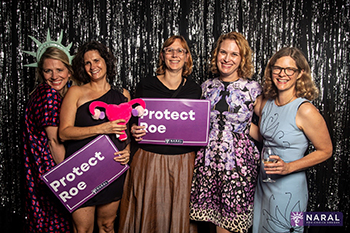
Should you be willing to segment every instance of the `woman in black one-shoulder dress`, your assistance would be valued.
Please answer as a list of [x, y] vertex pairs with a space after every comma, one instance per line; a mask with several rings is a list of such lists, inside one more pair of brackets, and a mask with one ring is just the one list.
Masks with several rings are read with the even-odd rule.
[[[118, 90], [110, 85], [107, 80], [115, 78], [115, 58], [105, 45], [95, 41], [84, 43], [73, 60], [73, 68], [77, 78], [85, 85], [72, 87], [67, 94], [66, 99], [62, 104], [60, 119], [61, 121], [59, 132], [60, 138], [66, 142], [67, 148], [66, 156], [69, 156], [95, 138], [102, 134], [108, 135], [117, 147], [119, 152], [115, 153], [114, 161], [126, 164], [129, 160], [130, 155], [129, 150], [129, 141], [121, 141], [117, 139], [116, 134], [123, 134], [127, 127], [117, 123], [126, 122], [121, 119], [113, 121], [109, 121], [106, 119], [96, 121], [92, 119], [91, 115], [88, 108], [90, 103], [97, 100], [102, 101], [108, 104], [118, 104], [130, 100], [130, 94], [124, 89]], [[94, 228], [95, 216], [96, 214], [96, 221], [100, 231], [108, 232], [114, 229], [114, 223], [120, 200], [122, 195], [125, 176], [123, 175], [107, 187], [72, 213], [73, 223], [76, 232], [92, 232]]]

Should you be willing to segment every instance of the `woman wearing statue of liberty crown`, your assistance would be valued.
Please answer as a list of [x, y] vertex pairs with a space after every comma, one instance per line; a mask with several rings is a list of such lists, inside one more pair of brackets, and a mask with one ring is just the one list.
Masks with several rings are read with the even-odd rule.
[[41, 178], [44, 174], [63, 161], [65, 154], [65, 149], [58, 139], [59, 112], [62, 100], [68, 88], [68, 83], [73, 80], [73, 70], [71, 64], [71, 58], [69, 51], [71, 44], [65, 48], [61, 43], [62, 37], [62, 31], [58, 41], [51, 41], [49, 30], [47, 34], [47, 39], [45, 43], [41, 43], [33, 37], [30, 37], [39, 47], [37, 52], [25, 52], [36, 57], [37, 63], [30, 64], [25, 66], [32, 67], [36, 67], [38, 85], [31, 94], [25, 110], [25, 118], [23, 135], [24, 149], [25, 188], [26, 192], [24, 212], [25, 210], [24, 232], [71, 232], [70, 219], [70, 214], [46, 185]]

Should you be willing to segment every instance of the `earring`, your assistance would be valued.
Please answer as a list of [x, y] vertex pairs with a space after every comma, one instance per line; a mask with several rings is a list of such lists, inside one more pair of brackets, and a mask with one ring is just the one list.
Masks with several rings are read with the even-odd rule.
[[69, 79], [67, 83], [67, 87], [70, 88], [72, 85], [72, 80]]

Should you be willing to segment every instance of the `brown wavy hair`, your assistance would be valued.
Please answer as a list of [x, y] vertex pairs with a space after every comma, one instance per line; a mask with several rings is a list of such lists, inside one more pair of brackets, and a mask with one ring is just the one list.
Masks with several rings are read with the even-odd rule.
[[85, 84], [89, 82], [90, 82], [90, 77], [86, 71], [85, 72], [84, 54], [89, 51], [95, 50], [99, 52], [100, 55], [104, 60], [106, 64], [107, 70], [107, 79], [109, 80], [113, 80], [116, 76], [116, 59], [112, 52], [107, 48], [107, 46], [97, 41], [91, 41], [85, 43], [80, 47], [79, 48], [77, 53], [73, 59], [72, 62], [73, 70], [75, 71], [75, 75], [76, 79]]
[[186, 49], [189, 56], [188, 60], [185, 63], [183, 69], [182, 76], [184, 76], [186, 77], [192, 73], [193, 63], [193, 62], [189, 47], [186, 41], [183, 36], [178, 35], [174, 35], [174, 36], [169, 37], [163, 44], [159, 54], [158, 69], [157, 67], [156, 73], [159, 75], [165, 74], [165, 71], [167, 68], [163, 58], [164, 56], [164, 49], [174, 43], [176, 39], [179, 39], [183, 48]]
[[273, 82], [271, 77], [272, 75], [271, 68], [276, 62], [279, 58], [287, 56], [291, 57], [295, 61], [296, 65], [299, 70], [303, 70], [303, 74], [296, 82], [295, 89], [297, 97], [302, 97], [307, 99], [311, 101], [318, 97], [319, 92], [312, 78], [311, 74], [311, 70], [309, 65], [302, 51], [295, 47], [286, 47], [281, 49], [273, 55], [269, 61], [265, 70], [264, 75], [263, 93], [266, 98], [273, 99], [277, 97], [278, 93], [277, 88]]
[[228, 39], [230, 40], [234, 40], [239, 48], [240, 50], [241, 62], [238, 69], [238, 76], [241, 77], [246, 78], [250, 78], [253, 76], [254, 72], [254, 68], [252, 60], [252, 51], [248, 43], [248, 42], [243, 35], [237, 32], [229, 32], [231, 33], [224, 34], [220, 36], [216, 43], [216, 46], [212, 53], [212, 57], [210, 63], [210, 69], [213, 74], [219, 74], [219, 71], [217, 65], [217, 56], [220, 49], [220, 47], [223, 41]]
[[[74, 72], [72, 66], [69, 62], [69, 59], [65, 52], [55, 47], [48, 47], [41, 57], [38, 63], [38, 66], [36, 70], [36, 82], [39, 84], [46, 82], [43, 73], [43, 65], [45, 60], [48, 59], [53, 59], [61, 61], [66, 67], [71, 75], [71, 76], [68, 81], [73, 81], [73, 84], [77, 84], [77, 82], [74, 77]], [[62, 91], [63, 95], [64, 96], [68, 89], [67, 84]]]

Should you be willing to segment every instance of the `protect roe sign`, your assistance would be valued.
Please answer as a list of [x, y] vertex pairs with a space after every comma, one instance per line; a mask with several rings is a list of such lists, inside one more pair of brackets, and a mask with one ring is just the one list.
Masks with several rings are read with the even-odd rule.
[[146, 102], [146, 108], [144, 114], [139, 120], [139, 125], [145, 126], [147, 132], [140, 143], [155, 144], [180, 145], [203, 146], [207, 145], [208, 141], [210, 110], [210, 105], [209, 100], [185, 99], [178, 99], [174, 98], [168, 99], [141, 98]]
[[128, 165], [121, 165], [120, 163], [113, 160], [115, 151], [118, 151], [113, 143], [107, 135], [101, 135], [96, 138], [58, 165], [44, 175], [42, 179], [68, 210], [70, 213], [76, 209], [81, 205], [94, 196], [104, 188], [123, 174], [128, 169]]

